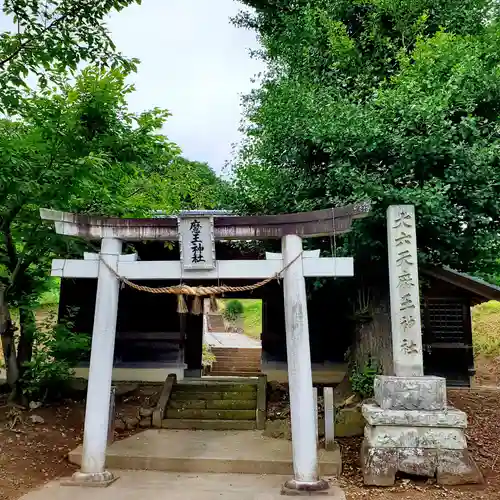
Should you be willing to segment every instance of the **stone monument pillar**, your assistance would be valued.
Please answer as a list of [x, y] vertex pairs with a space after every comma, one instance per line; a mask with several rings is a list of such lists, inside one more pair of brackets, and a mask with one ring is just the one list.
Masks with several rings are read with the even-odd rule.
[[362, 411], [366, 422], [362, 452], [362, 466], [365, 485], [393, 486], [397, 471], [414, 475], [436, 477], [439, 484], [451, 485], [482, 482], [482, 475], [468, 453], [465, 432], [467, 417], [465, 413], [447, 405], [446, 382], [445, 378], [423, 375], [423, 364], [415, 217], [414, 206], [410, 205], [389, 206], [387, 213], [392, 342], [395, 376], [377, 376], [374, 383], [375, 402], [363, 405]]

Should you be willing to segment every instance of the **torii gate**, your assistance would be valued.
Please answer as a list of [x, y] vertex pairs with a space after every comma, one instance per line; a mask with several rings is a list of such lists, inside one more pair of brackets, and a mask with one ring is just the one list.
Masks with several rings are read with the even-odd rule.
[[[303, 252], [302, 238], [341, 234], [350, 231], [352, 220], [367, 216], [370, 208], [368, 202], [332, 209], [283, 215], [255, 216], [220, 216], [208, 211], [183, 211], [178, 217], [129, 219], [92, 217], [44, 209], [40, 210], [41, 219], [54, 222], [57, 234], [101, 241], [100, 255], [86, 253], [83, 260], [69, 260], [55, 259], [52, 265], [52, 276], [98, 279], [85, 418], [83, 452], [81, 470], [73, 475], [73, 482], [83, 485], [110, 484], [114, 479], [112, 473], [105, 470], [105, 460], [119, 291], [119, 276], [131, 280], [161, 280], [266, 279], [283, 270], [286, 341], [292, 427], [292, 439], [294, 478], [286, 482], [283, 491], [322, 491], [328, 489], [328, 483], [318, 477], [318, 469], [315, 414], [310, 353], [305, 277], [353, 276], [353, 258], [319, 258], [319, 252]], [[282, 254], [269, 254], [267, 260], [216, 261], [214, 240], [252, 240], [282, 239]], [[144, 240], [180, 240], [181, 261], [139, 262], [136, 255], [121, 255], [123, 241], [139, 241]]]

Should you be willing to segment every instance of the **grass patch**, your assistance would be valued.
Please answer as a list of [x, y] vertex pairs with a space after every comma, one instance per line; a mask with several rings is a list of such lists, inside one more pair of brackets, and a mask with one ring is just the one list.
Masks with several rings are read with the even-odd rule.
[[474, 352], [477, 355], [481, 355], [489, 357], [495, 357], [500, 356], [500, 302], [492, 301], [475, 306], [472, 310], [473, 344]]
[[256, 299], [246, 299], [241, 302], [244, 304], [243, 321], [244, 334], [259, 341], [261, 340], [262, 326], [262, 300]]
[[49, 286], [48, 290], [41, 295], [39, 301], [39, 305], [42, 309], [47, 306], [53, 306], [58, 304], [60, 299], [60, 278], [51, 277]]
[[[261, 340], [262, 326], [262, 300], [258, 299], [237, 299], [243, 304], [243, 311], [241, 321], [241, 325], [243, 329], [243, 333], [249, 337], [259, 341]], [[224, 311], [226, 305], [231, 299], [221, 299], [219, 302], [220, 312]]]

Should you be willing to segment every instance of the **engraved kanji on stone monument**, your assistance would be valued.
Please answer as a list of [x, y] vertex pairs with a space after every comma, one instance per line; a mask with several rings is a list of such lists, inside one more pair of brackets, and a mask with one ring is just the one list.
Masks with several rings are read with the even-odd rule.
[[180, 214], [178, 221], [180, 252], [181, 255], [182, 269], [187, 271], [191, 270], [212, 269], [215, 267], [215, 247], [213, 225], [213, 216], [205, 214], [201, 212], [184, 212]]
[[422, 346], [417, 253], [415, 218], [414, 206], [410, 205], [389, 206], [387, 213], [389, 258], [390, 292], [391, 300], [391, 316], [394, 368], [396, 376], [423, 376]]

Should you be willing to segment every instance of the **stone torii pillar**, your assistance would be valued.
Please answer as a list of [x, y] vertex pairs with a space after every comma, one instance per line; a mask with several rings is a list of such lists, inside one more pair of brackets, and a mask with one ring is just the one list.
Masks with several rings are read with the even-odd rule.
[[292, 494], [325, 491], [330, 487], [326, 481], [319, 478], [318, 469], [316, 423], [316, 412], [313, 387], [308, 322], [307, 299], [302, 259], [302, 238], [297, 235], [287, 235], [282, 238], [283, 263], [285, 267], [283, 282], [284, 286], [284, 300], [288, 375], [290, 399], [292, 441], [294, 478], [286, 482], [281, 491], [285, 494]]
[[[103, 262], [98, 263], [98, 280], [91, 351], [85, 418], [83, 448], [81, 470], [74, 473], [72, 479], [73, 483], [85, 485], [96, 484], [107, 486], [115, 480], [113, 474], [105, 469], [106, 447], [108, 438], [109, 422], [109, 414], [116, 329], [116, 319], [118, 311], [119, 285], [119, 280]], [[119, 258], [122, 248], [122, 240], [115, 238], [102, 238], [100, 256], [111, 267], [117, 271]]]

